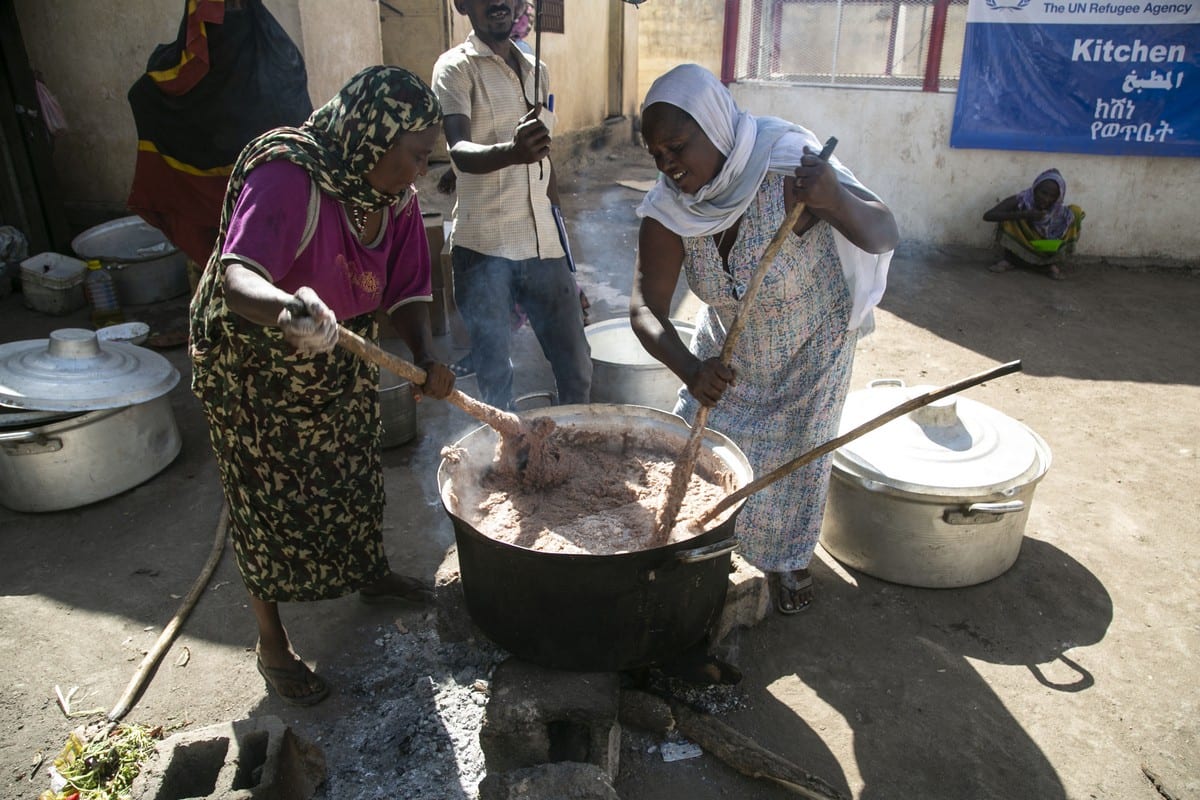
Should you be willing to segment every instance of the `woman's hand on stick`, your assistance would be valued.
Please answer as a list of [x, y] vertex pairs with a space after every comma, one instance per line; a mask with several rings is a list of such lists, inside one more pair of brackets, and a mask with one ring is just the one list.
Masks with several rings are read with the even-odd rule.
[[704, 406], [715, 406], [722, 396], [727, 387], [736, 381], [736, 372], [717, 357], [712, 357], [702, 361], [697, 360], [694, 369], [688, 377], [687, 386], [690, 393]]
[[452, 370], [445, 364], [435, 361], [426, 361], [419, 365], [426, 373], [426, 379], [424, 383], [417, 387], [416, 395], [417, 399], [424, 395], [440, 400], [447, 398], [453, 390], [455, 385], [455, 376]]
[[336, 346], [338, 338], [338, 323], [336, 317], [332, 311], [310, 287], [302, 287], [294, 294], [294, 299], [305, 307], [305, 315], [296, 315], [285, 305], [278, 315], [277, 322], [286, 340], [301, 353], [309, 355], [328, 352]]
[[793, 185], [793, 196], [795, 201], [803, 203], [809, 208], [815, 209], [828, 208], [838, 204], [840, 193], [840, 185], [836, 173], [826, 160], [821, 158], [819, 153], [806, 146], [800, 165], [795, 170], [795, 181]]

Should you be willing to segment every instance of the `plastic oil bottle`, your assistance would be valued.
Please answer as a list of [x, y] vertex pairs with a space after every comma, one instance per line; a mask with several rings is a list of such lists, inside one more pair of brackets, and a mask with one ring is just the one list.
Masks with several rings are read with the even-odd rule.
[[103, 268], [99, 260], [87, 260], [87, 273], [84, 284], [85, 293], [92, 308], [92, 320], [94, 327], [98, 329], [105, 326], [119, 323], [125, 320], [119, 305], [115, 283], [109, 271]]

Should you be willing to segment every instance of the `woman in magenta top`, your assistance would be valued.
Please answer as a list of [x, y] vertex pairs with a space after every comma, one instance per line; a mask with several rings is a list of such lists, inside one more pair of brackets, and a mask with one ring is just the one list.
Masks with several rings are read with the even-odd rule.
[[231, 539], [258, 627], [257, 667], [271, 687], [287, 702], [308, 706], [326, 697], [330, 688], [294, 652], [278, 612], [278, 602], [328, 599], [356, 591], [364, 601], [428, 601], [432, 595], [426, 583], [391, 572], [382, 542], [383, 490], [377, 368], [336, 346], [339, 324], [369, 339], [378, 339], [375, 311], [383, 309], [428, 376], [421, 392], [442, 399], [454, 388], [453, 372], [433, 358], [427, 302], [431, 299], [429, 251], [412, 181], [424, 174], [441, 129], [441, 109], [431, 90], [412, 73], [393, 67], [371, 67], [357, 74], [301, 127], [271, 130], [245, 147], [230, 177], [217, 242], [190, 307], [193, 391], [202, 400], [230, 514]]

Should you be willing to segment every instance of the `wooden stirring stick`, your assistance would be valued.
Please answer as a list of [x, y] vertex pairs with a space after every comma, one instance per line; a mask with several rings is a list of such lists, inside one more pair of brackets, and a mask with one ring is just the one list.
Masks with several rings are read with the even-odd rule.
[[[496, 430], [500, 436], [500, 445], [497, 449], [497, 465], [502, 472], [513, 474], [526, 488], [544, 488], [560, 484], [569, 478], [566, 465], [562, 463], [558, 446], [553, 436], [556, 426], [550, 417], [536, 417], [527, 424], [516, 415], [479, 401], [455, 389], [447, 396], [446, 400]], [[364, 359], [389, 370], [417, 384], [423, 384], [426, 379], [426, 372], [410, 362], [385, 350], [340, 325], [338, 345]]]
[[[338, 325], [338, 345], [364, 359], [386, 369], [418, 385], [424, 384], [427, 377], [425, 370], [406, 360], [381, 348], [343, 326]], [[446, 400], [475, 418], [495, 429], [504, 437], [517, 438], [527, 434], [527, 428], [515, 414], [505, 411], [472, 398], [455, 388]], [[301, 302], [293, 299], [284, 304], [295, 319], [309, 316], [307, 307]]]
[[1017, 360], [977, 374], [939, 389], [929, 391], [902, 403], [853, 429], [795, 458], [728, 495], [698, 518], [698, 524], [705, 524], [742, 499], [762, 489], [806, 464], [836, 450], [851, 441], [887, 423], [916, 409], [989, 380], [1022, 370], [1021, 361]]
[[[656, 538], [660, 541], [666, 540], [674, 526], [698, 457], [703, 434], [711, 407], [701, 405], [697, 412], [690, 436], [680, 459], [673, 470], [663, 507], [656, 522]], [[764, 279], [768, 268], [797, 223], [806, 206], [804, 202], [797, 202], [778, 229], [766, 249], [754, 273], [740, 304], [737, 315], [726, 337], [720, 356], [722, 363], [729, 364], [737, 340], [745, 327], [749, 311]], [[837, 143], [836, 137], [830, 137], [818, 157], [823, 161], [828, 160]]]
[[[343, 326], [339, 326], [338, 345], [369, 361], [389, 370], [419, 386], [427, 379], [425, 370], [402, 358], [381, 348]], [[497, 430], [502, 436], [519, 436], [525, 434], [525, 426], [516, 415], [485, 403], [454, 389], [446, 400], [482, 422]]]

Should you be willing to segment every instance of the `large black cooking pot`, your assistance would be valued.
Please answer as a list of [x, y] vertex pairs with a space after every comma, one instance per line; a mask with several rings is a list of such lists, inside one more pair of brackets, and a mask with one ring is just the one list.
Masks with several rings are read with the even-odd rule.
[[[438, 473], [441, 498], [454, 526], [464, 595], [469, 615], [489, 638], [519, 658], [553, 669], [584, 671], [615, 671], [660, 663], [700, 642], [721, 614], [728, 586], [734, 522], [740, 503], [712, 522], [702, 534], [687, 540], [630, 553], [602, 555], [543, 552], [495, 540], [477, 531], [460, 513], [459, 502], [469, 505], [469, 495], [493, 460], [498, 433], [483, 425], [454, 444], [463, 451], [460, 461], [443, 458]], [[607, 446], [618, 452], [628, 443], [650, 443], [668, 453], [681, 452], [691, 430], [681, 418], [653, 408], [623, 405], [593, 404], [537, 409], [520, 416], [550, 416], [560, 429], [602, 433]], [[706, 430], [696, 473], [710, 478], [724, 471], [729, 492], [750, 482], [754, 476], [746, 457], [727, 437]]]

